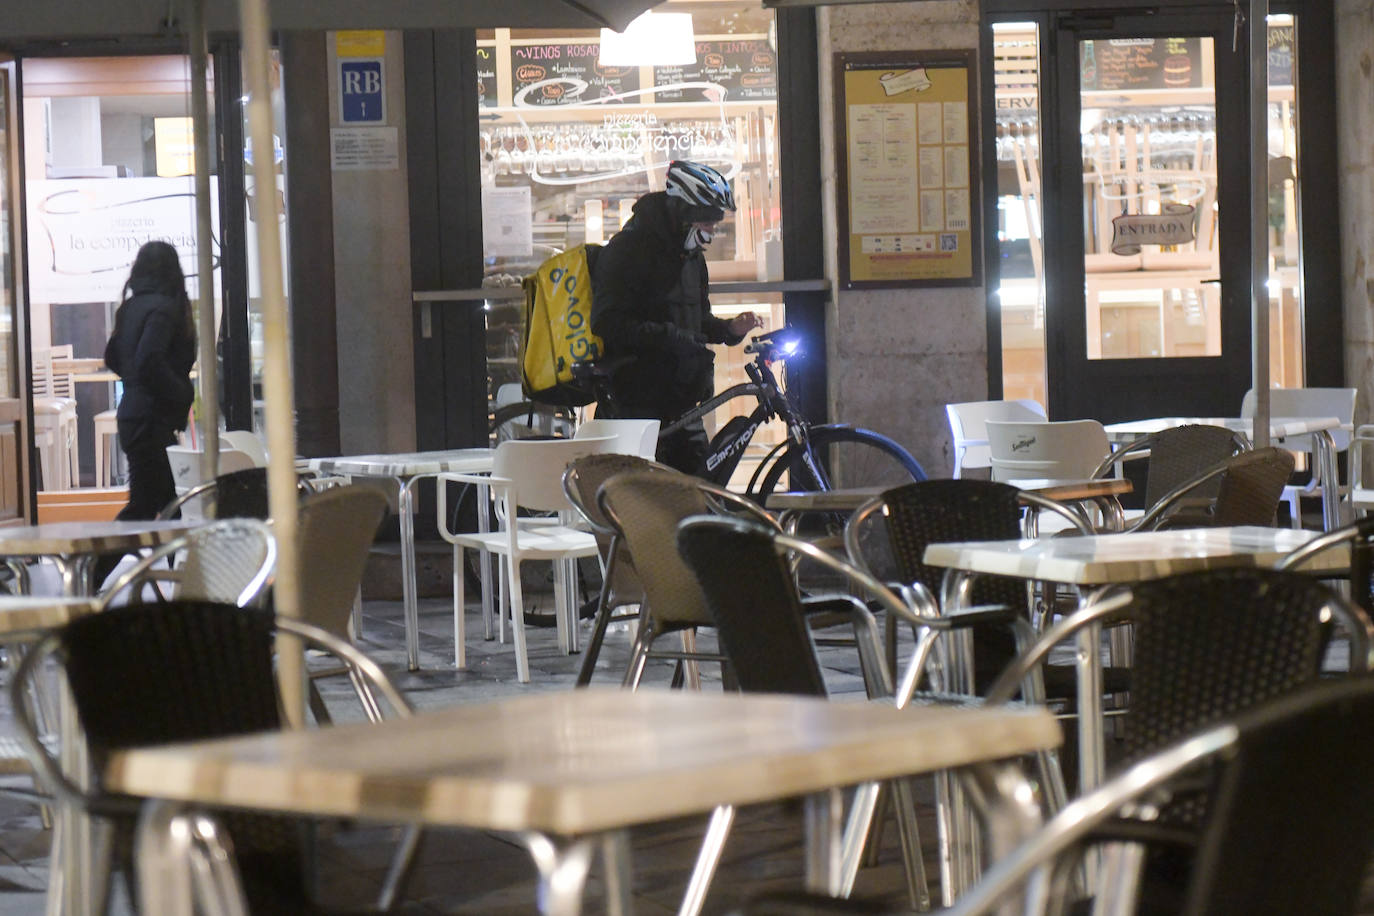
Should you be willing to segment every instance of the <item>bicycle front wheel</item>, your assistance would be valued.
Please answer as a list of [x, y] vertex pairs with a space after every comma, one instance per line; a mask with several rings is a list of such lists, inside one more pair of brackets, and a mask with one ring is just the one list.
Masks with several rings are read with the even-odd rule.
[[762, 499], [779, 489], [820, 490], [877, 486], [886, 487], [927, 479], [925, 472], [913, 456], [894, 440], [870, 430], [842, 425], [814, 426], [809, 432], [811, 448], [823, 478], [818, 480], [802, 457], [802, 451], [790, 443], [773, 457], [760, 479], [756, 494]]

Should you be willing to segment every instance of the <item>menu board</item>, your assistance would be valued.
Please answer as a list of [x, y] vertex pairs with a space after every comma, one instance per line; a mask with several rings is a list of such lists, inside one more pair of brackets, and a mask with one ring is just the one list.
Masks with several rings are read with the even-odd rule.
[[1267, 54], [1268, 85], [1273, 86], [1294, 86], [1294, 26], [1290, 24], [1278, 26], [1271, 25], [1268, 29]]
[[[777, 92], [776, 54], [765, 39], [700, 40], [696, 44], [697, 63], [688, 65], [654, 66], [655, 102], [708, 102], [776, 99]], [[699, 87], [683, 87], [683, 83], [711, 82], [723, 88], [723, 99], [719, 90]]]
[[973, 156], [977, 146], [977, 118], [973, 106], [973, 51], [839, 53], [835, 55], [837, 125], [840, 156], [840, 286], [845, 289], [920, 286], [967, 286], [979, 283], [978, 188]]
[[478, 100], [479, 108], [494, 107], [498, 106], [498, 88], [495, 54], [494, 48], [487, 46], [483, 47], [479, 46], [476, 50], [477, 68]]
[[1135, 90], [1200, 87], [1204, 85], [1202, 67], [1202, 39], [1198, 37], [1179, 38], [1133, 38], [1089, 40], [1080, 42], [1080, 66], [1081, 86], [1082, 90]]
[[541, 107], [573, 104], [604, 98], [614, 98], [622, 93], [640, 89], [639, 68], [631, 66], [605, 67], [597, 65], [600, 47], [598, 42], [529, 45], [511, 47], [510, 64], [515, 105]]

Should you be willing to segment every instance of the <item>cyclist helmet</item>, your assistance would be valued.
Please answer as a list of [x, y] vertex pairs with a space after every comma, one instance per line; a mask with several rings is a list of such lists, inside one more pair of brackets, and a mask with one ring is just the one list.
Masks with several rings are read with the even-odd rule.
[[[705, 165], [689, 161], [675, 160], [670, 163], [666, 177], [666, 191], [669, 196], [680, 198], [693, 207], [711, 208], [720, 211], [734, 211], [736, 207], [729, 183], [717, 170]], [[723, 219], [723, 212], [716, 219]]]

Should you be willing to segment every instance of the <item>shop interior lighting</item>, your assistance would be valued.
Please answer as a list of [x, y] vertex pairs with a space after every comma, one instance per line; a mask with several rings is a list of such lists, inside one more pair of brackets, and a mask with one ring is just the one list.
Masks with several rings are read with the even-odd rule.
[[691, 14], [645, 12], [630, 23], [623, 32], [601, 29], [599, 64], [605, 66], [683, 65], [696, 63], [695, 39]]

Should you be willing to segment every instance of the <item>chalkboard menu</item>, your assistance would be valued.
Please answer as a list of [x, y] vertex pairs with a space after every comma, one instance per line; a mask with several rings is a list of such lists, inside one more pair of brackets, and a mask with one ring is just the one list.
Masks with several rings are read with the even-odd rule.
[[498, 97], [495, 53], [492, 47], [477, 47], [476, 52], [478, 73], [477, 75], [479, 107], [496, 107], [498, 103]]
[[[517, 46], [511, 48], [511, 71], [515, 105], [540, 107], [572, 104], [610, 97], [640, 88], [638, 67], [601, 67], [597, 62], [600, 50], [599, 42]], [[546, 81], [554, 81], [528, 91], [527, 87]]]
[[1201, 37], [1183, 38], [1143, 38], [1091, 40], [1080, 42], [1080, 64], [1081, 86], [1083, 90], [1136, 90], [1178, 88], [1194, 88], [1203, 86]]
[[1269, 26], [1268, 31], [1267, 56], [1268, 60], [1268, 83], [1272, 86], [1294, 86], [1294, 26], [1289, 24], [1280, 26]]
[[[775, 99], [777, 92], [776, 55], [766, 40], [702, 40], [696, 43], [697, 64], [654, 67], [655, 102], [682, 102], [760, 100]], [[682, 83], [705, 82], [717, 84], [724, 88], [724, 99], [716, 98], [718, 90], [698, 88], [681, 88]]]

